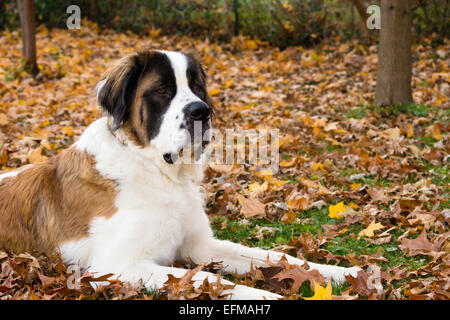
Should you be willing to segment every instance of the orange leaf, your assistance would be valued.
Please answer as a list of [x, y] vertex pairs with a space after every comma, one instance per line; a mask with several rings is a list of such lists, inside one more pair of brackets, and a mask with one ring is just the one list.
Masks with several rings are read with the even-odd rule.
[[30, 163], [34, 163], [41, 162], [47, 160], [47, 157], [43, 155], [42, 154], [42, 147], [40, 147], [38, 148], [30, 151], [28, 155], [28, 159]]

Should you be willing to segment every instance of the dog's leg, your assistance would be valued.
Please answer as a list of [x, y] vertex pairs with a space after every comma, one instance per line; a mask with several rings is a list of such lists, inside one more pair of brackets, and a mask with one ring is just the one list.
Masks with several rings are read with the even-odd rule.
[[[128, 267], [123, 268], [122, 272], [116, 272], [116, 274], [120, 280], [132, 283], [136, 283], [141, 279], [147, 289], [158, 289], [162, 288], [169, 277], [169, 274], [179, 278], [185, 275], [188, 270], [180, 268], [161, 266], [150, 262], [148, 263], [139, 263]], [[272, 300], [281, 298], [281, 296], [270, 292], [241, 285], [237, 285], [225, 279], [221, 279], [221, 284], [232, 285], [236, 286], [232, 289], [225, 289], [222, 294], [228, 294], [228, 298], [232, 300], [261, 300], [265, 299]], [[215, 283], [218, 279], [218, 275], [209, 272], [199, 271], [192, 278], [195, 287], [198, 288], [206, 278], [211, 283]]]
[[[183, 249], [182, 256], [187, 259], [191, 259], [195, 263], [209, 262], [213, 261], [218, 262], [222, 262], [225, 272], [236, 272], [239, 274], [245, 273], [250, 271], [251, 265], [256, 266], [268, 266], [265, 262], [268, 258], [272, 262], [278, 262], [284, 255], [290, 264], [304, 265], [304, 261], [282, 253], [273, 251], [269, 251], [257, 248], [251, 248], [228, 241], [218, 240], [211, 237], [194, 237], [187, 241]], [[325, 278], [330, 279], [339, 284], [345, 282], [345, 275], [351, 275], [355, 277], [360, 268], [356, 267], [348, 268], [336, 266], [312, 263], [308, 262], [310, 267], [319, 271]]]

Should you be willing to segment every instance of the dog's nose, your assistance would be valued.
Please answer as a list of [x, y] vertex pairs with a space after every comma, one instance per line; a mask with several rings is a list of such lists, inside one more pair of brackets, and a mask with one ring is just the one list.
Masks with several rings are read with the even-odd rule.
[[206, 103], [202, 102], [192, 102], [186, 106], [187, 115], [192, 119], [196, 121], [206, 121], [209, 119], [210, 115], [210, 108]]

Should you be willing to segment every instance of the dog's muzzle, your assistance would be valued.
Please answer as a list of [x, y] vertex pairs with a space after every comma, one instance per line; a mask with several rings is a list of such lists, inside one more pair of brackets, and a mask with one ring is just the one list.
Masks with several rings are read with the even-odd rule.
[[[197, 160], [209, 143], [209, 138], [204, 139], [204, 134], [210, 127], [211, 108], [207, 104], [202, 101], [195, 101], [186, 105], [183, 110], [185, 118], [185, 122], [182, 126], [186, 129], [190, 136], [191, 150], [190, 154], [184, 154], [186, 156], [192, 156]], [[173, 164], [181, 157], [185, 151], [184, 148], [175, 153], [165, 153], [163, 157], [166, 163]]]

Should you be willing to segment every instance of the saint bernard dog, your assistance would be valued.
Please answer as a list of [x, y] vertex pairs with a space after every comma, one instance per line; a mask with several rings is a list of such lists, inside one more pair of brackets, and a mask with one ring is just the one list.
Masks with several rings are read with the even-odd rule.
[[[204, 133], [210, 128], [213, 106], [206, 87], [206, 75], [200, 63], [190, 55], [169, 51], [144, 51], [129, 55], [119, 61], [96, 86], [98, 103], [105, 113], [105, 117], [98, 119], [87, 128], [75, 144], [54, 158], [0, 175], [0, 247], [15, 253], [35, 250], [48, 254], [59, 252], [67, 265], [76, 264], [82, 269], [101, 274], [114, 273], [120, 280], [135, 283], [142, 281], [147, 288], [161, 288], [171, 274], [181, 278], [188, 270], [170, 266], [178, 259], [196, 263], [221, 262], [223, 272], [247, 273], [254, 266], [265, 266], [267, 259], [276, 262], [283, 257], [283, 253], [247, 247], [233, 242], [215, 239], [204, 210], [204, 197], [200, 183], [203, 175], [201, 164], [178, 163], [176, 159], [186, 146], [192, 146], [193, 122], [201, 122]], [[225, 291], [230, 299], [279, 299], [279, 295], [266, 291], [241, 285]], [[318, 270], [323, 276], [336, 282], [345, 282], [345, 275], [355, 276], [359, 269], [309, 263], [310, 268]], [[192, 278], [199, 286], [206, 277], [211, 282], [217, 282], [217, 274], [201, 271]], [[286, 255], [288, 263], [304, 265], [302, 260]], [[225, 284], [233, 284], [229, 281], [221, 280]], [[206, 143], [201, 143], [202, 151]]]

